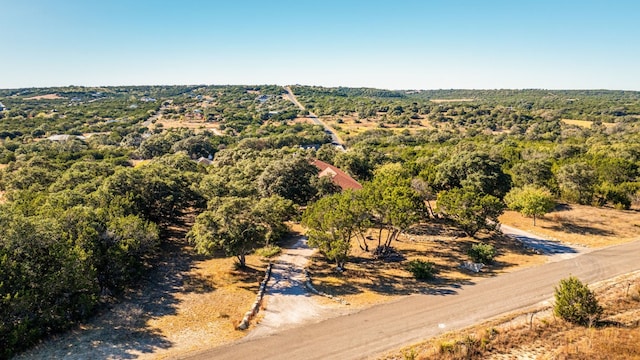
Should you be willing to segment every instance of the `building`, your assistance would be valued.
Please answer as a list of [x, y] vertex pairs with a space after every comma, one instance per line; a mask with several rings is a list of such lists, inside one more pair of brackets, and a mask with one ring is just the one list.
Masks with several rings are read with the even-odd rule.
[[3, 103], [0, 102], [0, 111], [2, 111], [6, 110], [6, 108]]
[[356, 190], [361, 189], [362, 185], [357, 182], [357, 181], [341, 170], [334, 166], [319, 160], [314, 160], [313, 164], [320, 170], [319, 177], [328, 176], [331, 178], [332, 182], [338, 186], [343, 190], [351, 189]]

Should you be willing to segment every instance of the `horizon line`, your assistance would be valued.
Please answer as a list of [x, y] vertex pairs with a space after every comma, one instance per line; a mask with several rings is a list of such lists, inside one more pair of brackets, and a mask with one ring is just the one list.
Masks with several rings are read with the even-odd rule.
[[282, 87], [297, 86], [310, 87], [333, 88], [369, 89], [395, 91], [430, 91], [453, 90], [479, 91], [518, 90], [516, 91], [529, 90], [560, 91], [619, 91], [640, 92], [640, 90], [630, 89], [608, 88], [550, 88], [532, 87], [510, 88], [506, 87], [500, 88], [457, 88], [453, 87], [449, 88], [391, 88], [364, 86], [356, 86], [334, 85], [330, 86], [324, 85], [294, 84], [284, 84], [286, 85], [272, 83], [254, 84], [240, 84], [242, 83], [233, 84], [229, 83], [225, 84], [186, 83], [184, 84], [132, 84], [110, 85], [78, 85], [74, 84], [66, 85], [40, 86], [10, 87], [0, 87], [0, 90], [44, 89], [81, 87], [84, 88], [104, 88], [127, 87], [147, 87], [170, 86], [201, 86], [205, 87], [212, 86], [243, 86], [247, 87], [258, 86], [278, 86]]

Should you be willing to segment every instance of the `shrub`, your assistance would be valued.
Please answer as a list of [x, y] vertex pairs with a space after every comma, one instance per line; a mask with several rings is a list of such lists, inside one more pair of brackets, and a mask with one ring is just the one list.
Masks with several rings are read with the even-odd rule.
[[478, 263], [489, 264], [493, 263], [494, 258], [496, 255], [496, 251], [495, 247], [489, 244], [483, 243], [474, 244], [469, 250], [468, 254], [471, 258], [473, 262]]
[[411, 261], [407, 265], [407, 270], [413, 274], [416, 279], [421, 280], [425, 280], [432, 279], [436, 273], [435, 264], [431, 262], [416, 259]]
[[554, 314], [569, 322], [585, 326], [590, 326], [598, 320], [604, 309], [599, 305], [594, 293], [588, 287], [575, 277], [572, 276], [566, 279], [562, 279], [559, 284], [555, 289], [555, 297]]
[[256, 255], [267, 258], [270, 258], [280, 254], [282, 249], [278, 246], [274, 245], [268, 245], [255, 251]]

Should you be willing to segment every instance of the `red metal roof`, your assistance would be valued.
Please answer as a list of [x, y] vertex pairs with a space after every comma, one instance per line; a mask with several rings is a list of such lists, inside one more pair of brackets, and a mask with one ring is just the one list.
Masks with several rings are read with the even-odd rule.
[[357, 181], [341, 170], [334, 166], [322, 161], [318, 160], [314, 160], [313, 163], [320, 171], [319, 176], [330, 176], [333, 182], [344, 190], [348, 189], [352, 189], [356, 190], [362, 188], [362, 185], [357, 182]]

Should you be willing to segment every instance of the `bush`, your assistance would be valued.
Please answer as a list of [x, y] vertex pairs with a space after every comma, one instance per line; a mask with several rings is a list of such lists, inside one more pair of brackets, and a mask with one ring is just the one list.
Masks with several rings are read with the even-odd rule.
[[572, 276], [566, 279], [562, 279], [559, 284], [555, 289], [555, 297], [554, 314], [569, 322], [585, 326], [590, 326], [597, 322], [604, 309], [599, 305], [594, 293], [588, 287], [575, 277]]
[[473, 262], [478, 263], [488, 264], [492, 264], [495, 256], [496, 256], [496, 251], [495, 247], [489, 244], [483, 243], [474, 244], [469, 250], [468, 254], [471, 258]]
[[432, 279], [436, 273], [435, 264], [431, 262], [416, 259], [411, 261], [407, 265], [407, 270], [413, 274], [416, 279], [421, 280], [425, 280]]
[[278, 246], [274, 245], [268, 245], [255, 251], [255, 254], [262, 257], [269, 258], [273, 257], [280, 254], [282, 249]]

